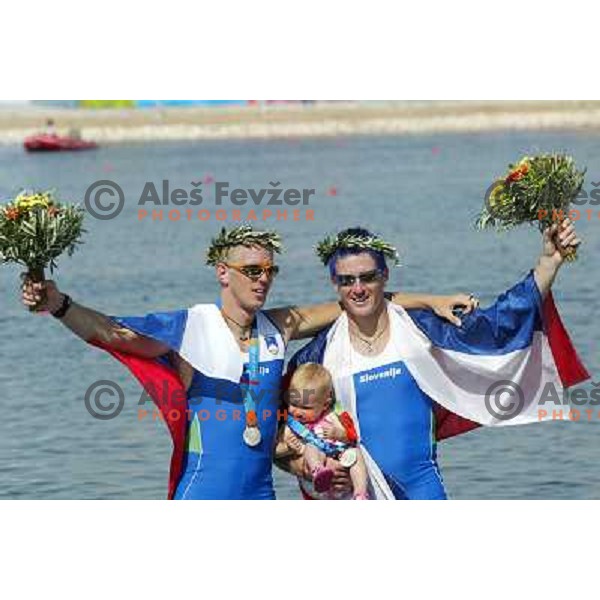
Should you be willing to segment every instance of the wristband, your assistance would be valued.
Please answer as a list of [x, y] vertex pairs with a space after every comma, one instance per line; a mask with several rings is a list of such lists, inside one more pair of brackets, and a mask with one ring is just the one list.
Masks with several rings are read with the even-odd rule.
[[51, 312], [51, 315], [56, 318], [59, 319], [65, 316], [70, 307], [72, 303], [71, 297], [67, 294], [63, 294], [63, 300], [60, 308], [53, 312]]

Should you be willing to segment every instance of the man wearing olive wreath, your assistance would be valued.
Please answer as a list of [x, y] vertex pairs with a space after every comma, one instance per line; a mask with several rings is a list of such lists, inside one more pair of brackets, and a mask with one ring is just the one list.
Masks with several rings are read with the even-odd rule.
[[[436, 459], [436, 442], [481, 425], [514, 425], [540, 421], [539, 400], [546, 384], [550, 382], [558, 389], [577, 384], [589, 377], [574, 349], [554, 305], [550, 288], [564, 259], [560, 250], [573, 249], [581, 242], [567, 218], [560, 234], [556, 224], [544, 232], [542, 253], [535, 268], [521, 281], [485, 310], [476, 310], [465, 316], [460, 327], [453, 327], [429, 311], [405, 308], [385, 301], [384, 292], [389, 273], [386, 260], [397, 260], [396, 250], [391, 244], [361, 228], [348, 229], [324, 240], [317, 246], [317, 253], [328, 269], [344, 310], [334, 323], [293, 356], [288, 367], [288, 377], [302, 364], [317, 363], [324, 365], [331, 373], [340, 410], [349, 412], [354, 422], [353, 428], [369, 472], [371, 484], [370, 497], [382, 499], [446, 499], [446, 493]], [[490, 405], [490, 394], [502, 381], [511, 383], [521, 396], [513, 413], [507, 414]], [[286, 467], [299, 476], [305, 472], [302, 459], [294, 459]], [[306, 499], [319, 499], [302, 485]]]
[[[341, 315], [338, 303], [286, 307], [262, 310], [278, 267], [274, 262], [274, 255], [282, 250], [280, 235], [271, 231], [256, 231], [249, 225], [240, 225], [229, 230], [223, 229], [208, 248], [207, 264], [213, 266], [220, 289], [220, 301], [216, 304], [198, 304], [188, 309], [150, 314], [140, 317], [110, 317], [74, 302], [51, 281], [40, 284], [25, 280], [23, 291], [23, 303], [48, 310], [80, 338], [109, 352], [129, 368], [161, 410], [172, 437], [174, 449], [171, 464], [168, 497], [179, 499], [274, 499], [272, 463], [279, 408], [279, 391], [286, 345], [289, 340], [311, 337]], [[472, 299], [462, 294], [447, 297], [395, 294], [393, 300], [406, 308], [432, 309], [436, 314], [457, 322], [451, 310], [460, 305], [468, 313], [474, 305]], [[47, 296], [40, 306], [43, 290]]]

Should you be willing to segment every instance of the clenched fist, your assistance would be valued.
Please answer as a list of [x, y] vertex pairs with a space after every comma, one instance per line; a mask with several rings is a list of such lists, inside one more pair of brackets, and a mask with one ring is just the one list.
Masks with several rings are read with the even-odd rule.
[[28, 273], [21, 274], [22, 283], [22, 303], [31, 310], [35, 310], [36, 312], [47, 311], [53, 312], [59, 309], [63, 300], [63, 295], [58, 289], [55, 283], [51, 280], [40, 282], [36, 282], [31, 279]]

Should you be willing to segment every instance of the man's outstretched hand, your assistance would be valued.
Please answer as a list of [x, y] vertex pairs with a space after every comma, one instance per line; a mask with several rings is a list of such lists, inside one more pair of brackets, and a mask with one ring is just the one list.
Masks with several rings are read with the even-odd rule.
[[479, 307], [479, 300], [472, 294], [455, 294], [447, 296], [433, 296], [431, 300], [431, 307], [436, 315], [447, 320], [460, 328], [462, 322], [457, 313], [464, 315], [468, 314]]

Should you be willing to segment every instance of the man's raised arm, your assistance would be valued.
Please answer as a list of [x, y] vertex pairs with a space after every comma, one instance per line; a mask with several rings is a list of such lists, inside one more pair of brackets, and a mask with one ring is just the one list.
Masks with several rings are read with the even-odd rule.
[[[99, 342], [115, 350], [147, 358], [153, 358], [166, 353], [170, 350], [166, 345], [136, 333], [117, 324], [103, 314], [72, 301], [65, 314], [58, 319], [79, 337], [87, 342]], [[43, 283], [35, 283], [25, 278], [23, 286], [22, 301], [26, 306], [37, 306], [38, 310], [47, 310], [51, 313], [58, 313], [64, 306], [65, 294], [61, 293], [53, 281], [47, 281]], [[44, 290], [46, 294], [45, 300], [39, 305]]]
[[[336, 302], [332, 302], [312, 305], [285, 307], [267, 310], [268, 316], [276, 323], [287, 339], [301, 339], [313, 337], [319, 331], [329, 325], [339, 317], [341, 313], [340, 305]], [[431, 309], [439, 316], [444, 318], [460, 327], [460, 319], [453, 314], [453, 310], [461, 307], [466, 315], [478, 305], [478, 301], [473, 297], [466, 294], [458, 294], [447, 296], [405, 293], [396, 292], [389, 295], [391, 301], [408, 309]]]
[[565, 249], [570, 248], [577, 248], [581, 242], [576, 233], [574, 226], [569, 219], [565, 219], [559, 229], [559, 224], [557, 223], [545, 229], [543, 233], [543, 243], [542, 252], [534, 269], [534, 278], [542, 298], [546, 296], [549, 291], [560, 268], [565, 260], [560, 248]]

